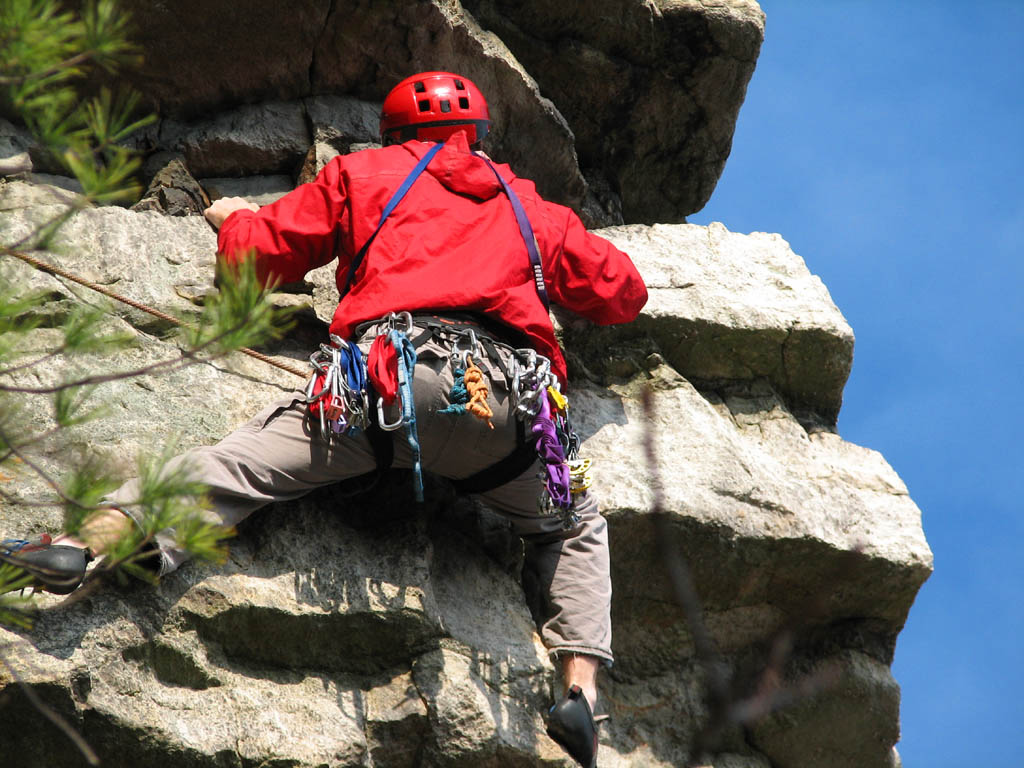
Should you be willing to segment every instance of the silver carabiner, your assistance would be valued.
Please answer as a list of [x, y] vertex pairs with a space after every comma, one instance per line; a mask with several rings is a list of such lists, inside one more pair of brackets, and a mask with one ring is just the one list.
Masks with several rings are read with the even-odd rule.
[[[404, 424], [404, 416], [400, 407], [398, 421], [388, 424], [384, 412], [384, 403], [383, 398], [379, 398], [377, 402], [378, 422], [380, 428], [384, 431], [394, 431], [401, 428]], [[399, 393], [396, 397], [396, 402], [400, 402], [401, 396]]]
[[[413, 321], [411, 313], [408, 311], [398, 312], [392, 312], [388, 314], [388, 328], [391, 330], [399, 330], [407, 335], [411, 333], [413, 329]], [[401, 329], [397, 326], [398, 321], [404, 321], [406, 325], [405, 329]]]
[[[469, 354], [477, 354], [478, 346], [478, 341], [475, 333], [472, 328], [467, 328], [462, 331], [453, 344], [451, 356], [453, 360], [457, 360], [462, 363], [464, 369], [467, 365], [467, 359]], [[469, 340], [468, 349], [460, 349], [459, 343], [468, 336]]]

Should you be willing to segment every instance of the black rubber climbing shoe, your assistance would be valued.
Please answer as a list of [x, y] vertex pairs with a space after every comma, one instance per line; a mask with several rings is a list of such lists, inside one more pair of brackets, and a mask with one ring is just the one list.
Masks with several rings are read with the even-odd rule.
[[57, 594], [70, 594], [83, 582], [87, 565], [93, 558], [88, 549], [66, 545], [52, 544], [50, 536], [45, 534], [36, 540], [30, 541], [18, 539], [10, 539], [0, 542], [0, 560], [22, 569], [34, 579], [30, 586]]
[[597, 727], [589, 704], [580, 687], [574, 684], [569, 689], [564, 699], [552, 707], [549, 713], [547, 728], [547, 734], [584, 768], [596, 768], [597, 763], [598, 739]]

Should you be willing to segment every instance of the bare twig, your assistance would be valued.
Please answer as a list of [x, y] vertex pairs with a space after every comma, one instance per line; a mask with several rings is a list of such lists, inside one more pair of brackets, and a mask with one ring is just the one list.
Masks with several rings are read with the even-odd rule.
[[10, 439], [4, 430], [0, 427], [0, 440], [10, 446], [10, 452], [18, 459], [45, 481], [61, 499], [68, 503], [74, 504], [75, 500], [66, 495], [58, 482], [51, 478], [47, 472], [27, 457], [17, 448], [11, 446]]
[[0, 86], [10, 86], [32, 81], [44, 79], [74, 68], [94, 57], [98, 51], [90, 50], [75, 55], [55, 64], [46, 70], [15, 76], [0, 76]]
[[[676, 545], [669, 517], [664, 508], [663, 492], [652, 433], [648, 430], [644, 436], [644, 450], [651, 477], [653, 501], [651, 514], [660, 555], [668, 573], [669, 582], [694, 640], [697, 658], [705, 678], [708, 718], [694, 738], [687, 765], [696, 768], [714, 749], [714, 745], [726, 728], [750, 724], [774, 712], [804, 700], [835, 684], [841, 673], [836, 664], [826, 664], [816, 672], [784, 684], [785, 668], [792, 657], [796, 627], [787, 624], [779, 628], [772, 638], [767, 662], [757, 681], [754, 694], [745, 698], [738, 696], [731, 682], [728, 668], [718, 652], [705, 623], [699, 597], [686, 561]], [[794, 612], [804, 618], [823, 614], [824, 594], [809, 596], [805, 609]], [[650, 389], [644, 391], [643, 406], [647, 424], [653, 421], [653, 395]], [[838, 568], [847, 569], [849, 561], [844, 561]], [[823, 583], [833, 583], [828, 578]]]

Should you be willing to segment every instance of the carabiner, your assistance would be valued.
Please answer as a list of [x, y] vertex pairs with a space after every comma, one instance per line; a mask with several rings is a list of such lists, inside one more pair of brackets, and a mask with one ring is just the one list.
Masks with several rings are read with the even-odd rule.
[[[380, 428], [384, 431], [394, 431], [400, 429], [404, 424], [404, 415], [399, 407], [399, 416], [396, 422], [388, 424], [384, 412], [384, 402], [383, 398], [379, 398], [377, 402], [378, 422]], [[396, 402], [400, 402], [400, 395], [396, 395]]]
[[[453, 344], [451, 356], [453, 360], [458, 360], [464, 369], [467, 367], [467, 359], [470, 354], [477, 354], [478, 342], [475, 332], [472, 328], [465, 328], [455, 340]], [[469, 339], [468, 349], [460, 349], [459, 344], [467, 335]]]
[[[392, 312], [388, 314], [388, 326], [389, 330], [398, 330], [407, 335], [411, 333], [413, 329], [413, 321], [411, 313], [408, 311], [398, 312]], [[398, 328], [397, 323], [400, 319], [406, 323], [405, 329]]]

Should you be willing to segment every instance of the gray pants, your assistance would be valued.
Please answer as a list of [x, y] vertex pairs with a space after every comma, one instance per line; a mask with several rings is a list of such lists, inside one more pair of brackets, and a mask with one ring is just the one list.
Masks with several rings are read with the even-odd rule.
[[[323, 437], [307, 417], [300, 392], [293, 397], [277, 401], [215, 445], [195, 449], [175, 460], [194, 468], [194, 478], [209, 487], [214, 522], [233, 527], [265, 504], [298, 498], [313, 489], [368, 473], [376, 469], [375, 455], [366, 435]], [[610, 586], [607, 526], [591, 493], [577, 497], [575, 510], [582, 521], [566, 532], [559, 517], [538, 514], [537, 499], [542, 487], [539, 462], [522, 475], [478, 497], [510, 521], [515, 532], [525, 540], [530, 581], [547, 590], [542, 600], [540, 634], [551, 655], [580, 652], [611, 661]], [[488, 401], [494, 411], [492, 431], [486, 423], [467, 413], [459, 415], [438, 413], [448, 406], [453, 374], [446, 347], [431, 340], [420, 346], [414, 378], [414, 399], [423, 470], [454, 479], [466, 478], [502, 459], [516, 448], [516, 425], [507, 381], [494, 361], [473, 358], [483, 370], [490, 388]], [[161, 575], [177, 568], [188, 557], [173, 545], [172, 535], [157, 537], [161, 548]], [[403, 429], [390, 434], [394, 442], [394, 467], [412, 467], [412, 455]], [[135, 497], [135, 483], [130, 481], [109, 499], [131, 516], [130, 500]]]

